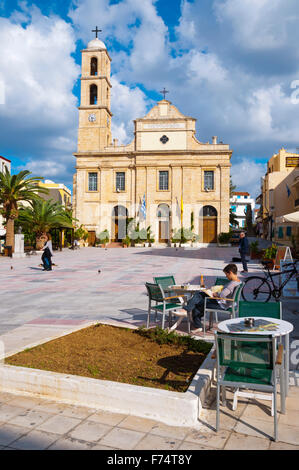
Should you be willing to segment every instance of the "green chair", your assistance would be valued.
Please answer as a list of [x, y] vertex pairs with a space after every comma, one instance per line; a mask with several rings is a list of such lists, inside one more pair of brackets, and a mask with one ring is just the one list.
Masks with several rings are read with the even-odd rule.
[[[164, 329], [165, 323], [165, 315], [173, 310], [177, 308], [180, 309], [181, 307], [181, 303], [176, 302], [177, 296], [169, 296], [164, 294], [163, 288], [159, 285], [152, 283], [145, 283], [149, 299], [147, 321], [147, 328], [149, 328], [150, 314], [152, 310], [155, 312], [155, 322], [157, 317], [157, 313], [162, 314], [162, 329]], [[169, 324], [171, 319], [171, 313], [169, 316]], [[155, 302], [155, 304], [152, 303]]]
[[225, 277], [217, 277], [215, 282], [214, 285], [222, 285], [224, 286], [230, 282], [229, 279], [228, 279]]
[[270, 302], [248, 301], [239, 301], [239, 305], [238, 314], [239, 317], [267, 317], [279, 319], [282, 319], [282, 302]]
[[203, 325], [204, 337], [205, 335], [206, 328], [205, 326], [206, 314], [209, 313], [210, 317], [209, 321], [210, 327], [213, 323], [213, 314], [215, 314], [217, 323], [218, 321], [217, 313], [227, 313], [231, 318], [235, 318], [238, 310], [238, 306], [240, 299], [241, 294], [244, 283], [240, 283], [239, 285], [235, 287], [234, 292], [232, 298], [226, 299], [227, 298], [214, 297], [215, 300], [227, 300], [232, 302], [232, 306], [227, 309], [223, 309], [215, 307], [208, 307], [208, 300], [212, 298], [208, 297], [205, 298], [204, 308]]
[[[173, 295], [171, 289], [167, 288], [170, 286], [176, 285], [174, 276], [171, 275], [167, 276], [153, 277], [154, 282], [158, 285], [161, 285], [165, 294]], [[180, 296], [181, 297], [177, 297], [177, 302], [180, 302], [182, 305], [184, 301], [184, 297]]]
[[157, 284], [161, 285], [165, 293], [167, 290], [168, 286], [176, 285], [175, 284], [175, 280], [174, 276], [170, 275], [168, 276], [153, 277], [154, 282]]
[[[187, 319], [188, 327], [188, 333], [191, 334], [191, 326], [190, 317], [187, 311], [184, 311], [181, 309], [177, 310], [169, 311], [169, 325], [172, 319], [172, 315], [179, 317], [179, 319], [170, 327], [170, 331], [175, 330], [183, 320], [185, 318]], [[171, 275], [167, 276], [154, 277], [154, 282], [162, 287], [164, 293], [171, 296], [172, 291], [168, 287], [171, 286], [176, 285], [174, 276]], [[179, 296], [172, 299], [172, 302], [178, 303], [182, 306], [184, 302], [184, 296]]]
[[[222, 392], [223, 405], [225, 406], [225, 391], [226, 387], [230, 387], [238, 389], [250, 389], [259, 392], [266, 392], [271, 393], [274, 422], [274, 440], [277, 441], [277, 390], [278, 376], [283, 377], [283, 347], [281, 343], [277, 350], [276, 337], [269, 335], [265, 336], [224, 333], [215, 332], [216, 353], [217, 361], [217, 400], [216, 423], [216, 431], [219, 431], [220, 417], [220, 388]], [[284, 381], [280, 380], [281, 407], [281, 412], [285, 414], [285, 388]], [[264, 399], [265, 395], [258, 393], [254, 393], [254, 398]], [[236, 409], [235, 401], [232, 409]]]

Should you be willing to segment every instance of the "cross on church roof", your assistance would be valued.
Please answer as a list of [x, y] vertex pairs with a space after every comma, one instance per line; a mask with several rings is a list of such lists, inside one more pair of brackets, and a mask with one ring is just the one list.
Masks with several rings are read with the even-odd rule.
[[164, 99], [165, 101], [165, 97], [167, 93], [168, 93], [170, 92], [166, 90], [164, 86], [164, 89], [161, 91], [159, 92], [161, 93], [164, 95]]
[[98, 33], [103, 31], [99, 29], [98, 29], [97, 25], [95, 30], [93, 30], [91, 31], [96, 33], [96, 38], [98, 38]]

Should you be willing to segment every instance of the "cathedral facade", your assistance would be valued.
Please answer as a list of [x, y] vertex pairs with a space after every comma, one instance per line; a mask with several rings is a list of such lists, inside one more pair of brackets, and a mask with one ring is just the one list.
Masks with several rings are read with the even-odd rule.
[[229, 231], [229, 208], [230, 160], [232, 152], [227, 144], [217, 143], [217, 138], [213, 136], [212, 143], [202, 143], [197, 140], [195, 127], [196, 119], [184, 115], [167, 99], [160, 100], [145, 116], [134, 121], [134, 137], [130, 145], [121, 145], [111, 136], [110, 81], [111, 59], [104, 43], [97, 38], [89, 42], [87, 49], [82, 51], [81, 101], [79, 110], [78, 148], [76, 154], [76, 172], [74, 176], [73, 197], [74, 217], [89, 231], [89, 242], [91, 246], [100, 232], [108, 230], [111, 241], [120, 241], [126, 236], [127, 220], [132, 219], [140, 224], [140, 229], [149, 227], [157, 243], [167, 243], [176, 231], [182, 228], [192, 229], [202, 243], [216, 243], [218, 233]]

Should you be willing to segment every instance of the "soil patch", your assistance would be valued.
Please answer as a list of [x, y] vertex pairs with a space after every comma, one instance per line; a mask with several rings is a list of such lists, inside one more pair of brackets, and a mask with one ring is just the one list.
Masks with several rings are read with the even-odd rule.
[[186, 391], [193, 377], [204, 360], [211, 348], [211, 344], [173, 333], [169, 334], [159, 328], [152, 330], [135, 330], [97, 324], [43, 344], [33, 348], [27, 349], [6, 359], [7, 364], [87, 377], [182, 392]]

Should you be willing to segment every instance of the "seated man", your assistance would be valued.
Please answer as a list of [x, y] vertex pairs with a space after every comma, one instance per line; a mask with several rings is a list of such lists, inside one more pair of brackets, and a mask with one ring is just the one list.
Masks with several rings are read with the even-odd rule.
[[[193, 311], [192, 312], [192, 318], [196, 331], [202, 331], [202, 327], [201, 320], [204, 314], [204, 309], [205, 297], [209, 297], [206, 293], [202, 292], [196, 292], [183, 308], [189, 312]], [[228, 298], [232, 298], [234, 290], [241, 282], [238, 278], [237, 273], [237, 266], [234, 264], [228, 264], [223, 270], [227, 278], [230, 282], [226, 285], [220, 293], [218, 292], [213, 294], [214, 297]], [[207, 307], [212, 308], [214, 307], [220, 309], [227, 310], [231, 305], [231, 301], [222, 300], [218, 300], [210, 298], [207, 302]]]

